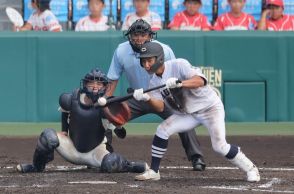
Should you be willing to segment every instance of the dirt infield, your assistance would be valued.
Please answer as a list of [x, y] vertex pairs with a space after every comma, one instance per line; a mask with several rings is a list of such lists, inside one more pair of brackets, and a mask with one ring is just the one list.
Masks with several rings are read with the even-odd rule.
[[[161, 181], [153, 181], [142, 182], [134, 181], [135, 174], [130, 173], [108, 174], [100, 173], [94, 169], [87, 169], [84, 167], [78, 167], [65, 162], [57, 153], [54, 161], [49, 164], [45, 173], [19, 174], [15, 169], [16, 164], [20, 162], [30, 162], [32, 157], [34, 147], [36, 143], [36, 138], [0, 138], [0, 193], [201, 193], [294, 193], [294, 136], [256, 137], [233, 136], [227, 138], [228, 142], [241, 146], [243, 151], [255, 162], [260, 169], [262, 180], [258, 183], [251, 184], [244, 181], [246, 175], [235, 168], [228, 162], [212, 151], [209, 138], [206, 135], [199, 138], [205, 155], [205, 159], [208, 167], [204, 172], [196, 172], [191, 170], [191, 164], [186, 158], [182, 147], [178, 137], [173, 135], [169, 142], [168, 152], [162, 160]], [[116, 151], [123, 154], [129, 159], [140, 160], [144, 160], [150, 163], [150, 148], [152, 136], [129, 136], [123, 140], [115, 138], [113, 144]]]

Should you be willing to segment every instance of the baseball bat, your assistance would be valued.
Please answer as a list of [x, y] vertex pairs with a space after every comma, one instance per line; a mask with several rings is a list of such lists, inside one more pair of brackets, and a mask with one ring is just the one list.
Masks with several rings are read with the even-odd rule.
[[[125, 96], [114, 97], [109, 99], [106, 104], [105, 106], [106, 106], [112, 103], [118, 102], [122, 102], [127, 100], [133, 97], [133, 95], [134, 89], [132, 92]], [[155, 90], [162, 88], [166, 86], [166, 84], [162, 84], [164, 85], [155, 86], [157, 87], [150, 88], [142, 92], [145, 93]], [[179, 80], [175, 83], [181, 83], [181, 80]], [[131, 89], [128, 90], [131, 91]]]
[[[125, 96], [122, 96], [110, 98], [107, 102], [105, 106], [106, 106], [112, 103], [121, 102], [125, 101], [133, 97], [133, 93], [131, 93]], [[155, 90], [162, 88], [166, 86], [166, 84], [165, 84], [151, 88], [150, 88], [146, 90], [142, 92], [145, 93]]]

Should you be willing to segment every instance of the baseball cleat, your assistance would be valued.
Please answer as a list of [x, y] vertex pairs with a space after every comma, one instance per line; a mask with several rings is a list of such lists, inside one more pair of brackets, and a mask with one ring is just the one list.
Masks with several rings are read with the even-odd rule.
[[37, 172], [37, 169], [31, 164], [18, 164], [17, 167], [16, 166], [18, 172], [25, 173]]
[[143, 173], [139, 175], [135, 176], [135, 180], [143, 181], [148, 180], [160, 180], [160, 174], [158, 170], [157, 174], [154, 170], [151, 169], [146, 170], [144, 173]]
[[260, 175], [257, 167], [255, 165], [251, 170], [247, 172], [247, 181], [250, 182], [259, 182], [260, 180]]
[[196, 156], [192, 157], [192, 166], [194, 171], [204, 171], [206, 166], [206, 165], [202, 156]]

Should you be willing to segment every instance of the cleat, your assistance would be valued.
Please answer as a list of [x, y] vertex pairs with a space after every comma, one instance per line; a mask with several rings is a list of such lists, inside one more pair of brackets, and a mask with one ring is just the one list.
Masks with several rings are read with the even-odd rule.
[[257, 167], [255, 165], [251, 170], [247, 172], [247, 181], [250, 182], [259, 182], [260, 180], [260, 175]]
[[151, 169], [146, 170], [144, 173], [143, 173], [139, 175], [135, 176], [135, 180], [143, 181], [148, 180], [160, 180], [160, 174], [158, 170], [157, 174], [154, 170]]
[[118, 128], [116, 127], [114, 130], [114, 134], [115, 132], [116, 136], [122, 139], [124, 139], [126, 136], [126, 129], [124, 127]]
[[38, 172], [36, 168], [31, 164], [18, 164], [16, 168], [17, 168], [17, 171], [23, 173], [27, 173]]
[[195, 156], [193, 157], [192, 158], [192, 162], [193, 170], [196, 171], [204, 171], [206, 166], [206, 165], [202, 156]]

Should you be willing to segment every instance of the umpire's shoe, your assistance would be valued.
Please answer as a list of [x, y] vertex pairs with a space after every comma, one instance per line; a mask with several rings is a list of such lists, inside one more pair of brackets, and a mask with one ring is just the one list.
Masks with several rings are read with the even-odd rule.
[[39, 172], [34, 166], [35, 165], [29, 164], [18, 164], [17, 167], [16, 166], [18, 172], [24, 173], [28, 173]]
[[202, 156], [198, 155], [196, 155], [192, 156], [192, 160], [191, 158], [193, 169], [195, 171], [204, 171], [206, 166], [206, 165]]

